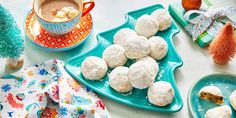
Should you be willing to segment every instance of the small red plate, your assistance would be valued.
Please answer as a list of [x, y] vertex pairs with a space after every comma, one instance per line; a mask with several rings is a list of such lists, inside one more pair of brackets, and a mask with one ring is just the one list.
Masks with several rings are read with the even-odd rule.
[[28, 38], [32, 43], [41, 48], [48, 51], [64, 51], [69, 50], [78, 46], [84, 42], [89, 36], [92, 30], [93, 24], [93, 22], [91, 14], [88, 14], [82, 17], [81, 17], [80, 21], [72, 31], [67, 34], [60, 36], [54, 36], [50, 35], [47, 31], [42, 28], [41, 27], [39, 23], [36, 19], [35, 15], [31, 10], [26, 17], [26, 19], [24, 23], [24, 27], [25, 33]]

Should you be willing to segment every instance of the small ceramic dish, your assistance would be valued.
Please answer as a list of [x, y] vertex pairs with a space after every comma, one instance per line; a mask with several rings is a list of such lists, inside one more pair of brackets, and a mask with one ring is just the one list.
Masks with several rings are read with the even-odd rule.
[[[175, 92], [175, 96], [171, 104], [164, 107], [160, 107], [150, 104], [147, 98], [147, 89], [141, 90], [137, 89], [133, 89], [130, 93], [124, 94], [119, 93], [114, 90], [109, 86], [108, 77], [106, 76], [100, 81], [92, 81], [86, 80], [80, 72], [80, 68], [81, 64], [86, 57], [91, 56], [96, 56], [101, 57], [103, 52], [105, 48], [112, 44], [113, 44], [113, 37], [115, 33], [119, 30], [123, 28], [129, 28], [134, 29], [135, 21], [141, 16], [145, 14], [150, 14], [154, 11], [158, 9], [163, 9], [163, 6], [159, 4], [131, 12], [126, 15], [126, 19], [125, 23], [118, 27], [105, 32], [101, 33], [97, 35], [98, 44], [95, 48], [84, 54], [76, 56], [70, 59], [66, 63], [66, 69], [74, 78], [78, 80], [85, 85], [98, 93], [105, 96], [122, 103], [139, 108], [161, 112], [176, 112], [180, 111], [183, 106], [182, 98], [177, 87], [175, 83], [174, 74], [175, 69], [183, 65], [183, 63], [180, 57], [177, 53], [173, 44], [172, 40], [173, 36], [179, 32], [178, 28], [174, 21], [171, 27], [167, 31], [159, 32], [155, 35], [162, 36], [167, 42], [169, 50], [167, 56], [162, 60], [158, 62], [160, 67], [159, 73], [155, 80], [157, 81], [161, 80], [170, 82]], [[130, 59], [125, 66], [128, 66], [134, 62]], [[108, 73], [112, 70], [109, 69]]]
[[35, 15], [31, 10], [26, 17], [24, 24], [24, 29], [26, 36], [26, 38], [30, 40], [30, 42], [31, 42], [37, 46], [47, 51], [64, 51], [72, 49], [82, 44], [90, 35], [93, 27], [93, 22], [92, 17], [90, 14], [84, 15], [86, 16], [81, 17], [80, 21], [72, 31], [67, 34], [59, 36], [54, 36], [50, 35], [47, 31], [42, 28], [39, 23], [36, 19]]
[[221, 73], [223, 74], [214, 74], [206, 76], [199, 80], [195, 83], [193, 85], [190, 89], [188, 95], [188, 104], [189, 110], [193, 118], [203, 118], [208, 109], [210, 109], [218, 106], [220, 106], [212, 102], [200, 99], [198, 95], [198, 93], [200, 90], [202, 88], [209, 85], [213, 85], [217, 87], [221, 90], [224, 97], [224, 104], [228, 105], [231, 107], [232, 111], [232, 117], [230, 118], [236, 118], [236, 113], [231, 106], [229, 102], [229, 97], [231, 93], [235, 90], [236, 90], [236, 76], [231, 74], [225, 74]]

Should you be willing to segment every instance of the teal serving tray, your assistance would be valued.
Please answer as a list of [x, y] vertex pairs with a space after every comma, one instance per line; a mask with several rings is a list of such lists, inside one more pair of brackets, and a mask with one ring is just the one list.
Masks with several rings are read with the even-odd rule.
[[[100, 94], [122, 103], [139, 108], [161, 112], [176, 112], [180, 111], [183, 106], [182, 98], [177, 87], [175, 83], [174, 74], [174, 70], [182, 65], [183, 63], [180, 57], [177, 53], [173, 44], [172, 40], [173, 36], [179, 32], [179, 30], [175, 22], [172, 19], [173, 23], [172, 25], [167, 31], [159, 32], [155, 35], [161, 36], [167, 41], [168, 45], [168, 50], [169, 50], [167, 55], [164, 59], [159, 62], [160, 70], [158, 76], [156, 77], [156, 81], [162, 80], [170, 82], [175, 92], [175, 96], [172, 103], [164, 107], [160, 107], [150, 104], [147, 99], [147, 89], [141, 90], [137, 89], [133, 89], [131, 93], [123, 94], [118, 93], [109, 86], [108, 77], [106, 76], [100, 81], [94, 81], [86, 80], [82, 75], [80, 71], [80, 67], [82, 62], [86, 57], [91, 56], [95, 56], [102, 57], [102, 53], [104, 49], [113, 43], [113, 37], [115, 33], [119, 30], [123, 28], [129, 28], [134, 29], [135, 21], [141, 16], [145, 14], [150, 14], [157, 9], [163, 9], [163, 6], [159, 4], [131, 12], [126, 14], [126, 19], [125, 23], [118, 27], [102, 33], [98, 34], [97, 37], [98, 43], [96, 47], [85, 54], [76, 56], [68, 60], [66, 64], [66, 69], [74, 78], [78, 80], [83, 84], [88, 87]], [[135, 61], [129, 60], [126, 65], [127, 66], [131, 65]], [[112, 70], [109, 69], [108, 73]]]
[[236, 118], [236, 113], [231, 106], [228, 99], [231, 93], [235, 90], [236, 90], [236, 77], [235, 75], [225, 74], [212, 74], [214, 75], [209, 75], [201, 79], [194, 84], [189, 91], [188, 96], [188, 102], [189, 110], [193, 118], [204, 118], [204, 116], [207, 111], [208, 110], [215, 107], [220, 106], [215, 104], [212, 102], [208, 102], [210, 101], [203, 100], [198, 97], [198, 93], [200, 90], [202, 88], [209, 85], [213, 85], [219, 87], [223, 94], [225, 103], [226, 104], [230, 106], [232, 110], [232, 117], [230, 118]]

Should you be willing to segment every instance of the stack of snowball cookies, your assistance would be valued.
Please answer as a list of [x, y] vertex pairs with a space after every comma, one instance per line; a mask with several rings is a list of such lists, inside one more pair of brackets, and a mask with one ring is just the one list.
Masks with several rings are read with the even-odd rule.
[[[117, 31], [113, 38], [113, 44], [105, 49], [102, 55], [102, 59], [98, 57], [92, 56], [86, 58], [82, 63], [81, 67], [81, 71], [85, 79], [92, 80], [101, 80], [107, 73], [108, 67], [113, 69], [108, 75], [109, 80], [109, 84], [111, 88], [120, 93], [126, 93], [130, 92], [133, 88], [140, 89], [144, 89], [148, 88], [147, 96], [150, 103], [159, 106], [165, 106], [171, 103], [174, 97], [174, 91], [170, 83], [163, 81], [159, 81], [155, 82], [155, 79], [158, 74], [159, 68], [158, 61], [164, 58], [167, 54], [168, 50], [168, 46], [166, 42], [163, 38], [158, 36], [153, 36], [159, 31], [163, 31], [167, 29], [171, 26], [172, 22], [170, 16], [166, 10], [162, 9], [158, 9], [150, 15], [144, 15], [138, 18], [135, 25], [135, 30], [128, 28], [124, 28]], [[134, 63], [128, 67], [124, 66], [128, 59], [135, 60], [135, 63]]]

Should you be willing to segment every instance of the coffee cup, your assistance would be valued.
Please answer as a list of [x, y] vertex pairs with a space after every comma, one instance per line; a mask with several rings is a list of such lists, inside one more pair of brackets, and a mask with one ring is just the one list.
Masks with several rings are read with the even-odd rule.
[[[82, 2], [82, 0], [70, 0], [78, 6], [78, 10], [77, 8], [78, 13], [72, 18], [64, 21], [58, 22], [51, 20], [48, 19], [44, 17], [43, 16], [41, 12], [40, 14], [41, 10], [41, 5], [46, 1], [46, 2], [51, 0], [49, 0], [34, 0], [33, 5], [33, 11], [35, 14], [37, 20], [40, 24], [42, 28], [46, 30], [46, 31], [52, 35], [56, 36], [59, 35], [63, 35], [68, 33], [77, 25], [80, 20], [81, 17], [87, 14], [94, 8], [95, 4], [93, 0], [91, 0], [88, 2]], [[52, 0], [53, 1], [64, 1], [62, 0]], [[49, 13], [52, 11], [48, 11]]]

